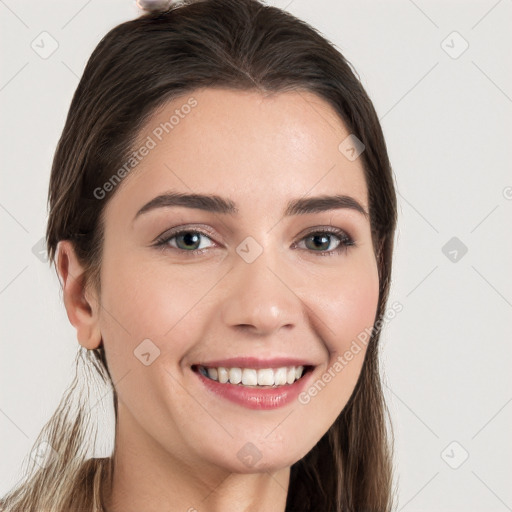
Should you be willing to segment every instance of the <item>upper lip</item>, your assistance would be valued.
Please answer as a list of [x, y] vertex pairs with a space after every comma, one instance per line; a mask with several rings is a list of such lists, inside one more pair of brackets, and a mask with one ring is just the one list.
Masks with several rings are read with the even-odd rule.
[[236, 358], [222, 359], [198, 363], [194, 366], [214, 367], [235, 368], [252, 368], [256, 369], [277, 368], [291, 366], [314, 366], [311, 362], [291, 357], [282, 357], [269, 359], [265, 359], [254, 357], [238, 357]]

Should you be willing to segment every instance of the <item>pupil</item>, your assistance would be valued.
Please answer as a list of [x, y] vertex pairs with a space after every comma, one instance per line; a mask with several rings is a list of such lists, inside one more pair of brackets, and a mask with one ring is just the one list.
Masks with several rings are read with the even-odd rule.
[[[185, 240], [185, 245], [187, 245], [197, 243], [197, 240], [199, 235], [196, 233], [188, 233], [186, 234], [181, 236], [182, 239]], [[196, 238], [196, 242], [191, 241], [190, 243], [189, 238]]]
[[[321, 238], [327, 241], [324, 242], [320, 242], [321, 245], [327, 245], [328, 248], [329, 244], [329, 237], [326, 235], [313, 235], [313, 238], [315, 241], [316, 242], [318, 238]], [[326, 249], [325, 247], [324, 250]]]

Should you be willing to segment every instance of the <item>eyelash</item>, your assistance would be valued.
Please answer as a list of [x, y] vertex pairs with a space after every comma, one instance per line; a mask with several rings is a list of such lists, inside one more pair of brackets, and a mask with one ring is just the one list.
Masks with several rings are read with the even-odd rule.
[[[320, 251], [306, 250], [320, 256], [332, 256], [348, 252], [349, 247], [356, 246], [355, 241], [344, 231], [338, 228], [332, 227], [327, 227], [312, 231], [311, 231], [298, 241], [300, 242], [313, 235], [318, 235], [327, 234], [336, 236], [340, 241], [339, 245], [335, 249], [328, 251]], [[180, 229], [177, 231], [171, 232], [157, 239], [154, 245], [163, 250], [167, 250], [169, 249], [191, 254], [193, 256], [197, 256], [208, 250], [210, 248], [202, 249], [197, 249], [189, 251], [174, 247], [169, 246], [168, 242], [173, 239], [182, 234], [191, 233], [203, 235], [211, 240], [211, 235], [201, 230], [193, 229]]]

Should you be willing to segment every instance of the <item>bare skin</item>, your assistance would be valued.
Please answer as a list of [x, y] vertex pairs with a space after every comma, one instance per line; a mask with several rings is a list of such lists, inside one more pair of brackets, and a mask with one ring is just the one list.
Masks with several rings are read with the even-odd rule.
[[[83, 271], [68, 240], [58, 246], [58, 269], [63, 283], [65, 307], [80, 344], [89, 349], [105, 346], [109, 368], [119, 397], [114, 480], [107, 497], [107, 512], [243, 512], [284, 512], [291, 465], [304, 456], [328, 430], [349, 400], [361, 371], [366, 349], [361, 350], [307, 403], [295, 402], [272, 410], [252, 410], [209, 392], [190, 366], [195, 363], [238, 356], [272, 357], [287, 356], [304, 358], [315, 366], [311, 383], [321, 379], [363, 330], [373, 328], [378, 301], [378, 270], [372, 244], [369, 218], [350, 207], [286, 217], [282, 215], [289, 199], [338, 194], [350, 195], [368, 212], [367, 188], [361, 158], [350, 162], [337, 147], [350, 134], [332, 108], [316, 94], [289, 92], [266, 97], [259, 93], [206, 88], [171, 102], [153, 116], [138, 137], [141, 143], [192, 95], [198, 102], [121, 183], [106, 208], [100, 296], [78, 278]], [[154, 197], [171, 190], [186, 193], [216, 194], [236, 203], [239, 213], [232, 215], [174, 206], [154, 209], [134, 218], [139, 209]], [[179, 226], [202, 231], [195, 256], [179, 236], [169, 240], [163, 248], [154, 246], [156, 238]], [[263, 252], [249, 264], [235, 251], [247, 237], [252, 237]], [[133, 353], [146, 338], [161, 351], [151, 364], [145, 365]], [[251, 468], [237, 454], [248, 442], [257, 447], [261, 457]], [[341, 229], [356, 242], [344, 250], [342, 237], [321, 229], [331, 226]], [[311, 234], [320, 232], [329, 237], [315, 245]]]

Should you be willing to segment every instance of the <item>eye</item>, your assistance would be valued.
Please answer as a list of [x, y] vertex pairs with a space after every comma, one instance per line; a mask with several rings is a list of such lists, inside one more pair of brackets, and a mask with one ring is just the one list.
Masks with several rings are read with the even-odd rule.
[[[333, 255], [339, 254], [343, 252], [347, 252], [349, 247], [356, 245], [353, 239], [344, 231], [338, 228], [332, 227], [323, 227], [312, 231], [302, 238], [299, 242], [305, 241], [306, 248], [320, 256]], [[194, 229], [178, 229], [165, 234], [156, 240], [155, 245], [164, 249], [168, 249], [191, 253], [191, 255], [198, 255], [208, 250], [209, 246], [201, 246], [201, 238], [203, 237], [211, 241], [210, 235], [200, 230]], [[331, 244], [333, 238], [339, 240], [334, 249], [326, 250]]]
[[[201, 236], [211, 240], [207, 234], [199, 230], [185, 229], [181, 230], [168, 233], [156, 240], [156, 246], [164, 248], [168, 248], [169, 246], [173, 249], [181, 250], [185, 252], [198, 253], [202, 253], [205, 249], [205, 247], [201, 247]], [[174, 240], [174, 245], [170, 243]]]
[[[300, 240], [302, 242], [304, 240], [307, 248], [313, 248], [312, 252], [317, 253], [318, 256], [330, 256], [342, 253], [346, 253], [350, 247], [356, 245], [353, 239], [345, 232], [339, 228], [331, 227], [325, 227], [309, 233], [304, 238]], [[339, 240], [334, 249], [328, 250], [324, 248], [330, 247], [333, 237]], [[313, 243], [308, 244], [308, 240]], [[322, 249], [319, 251], [315, 249]]]

